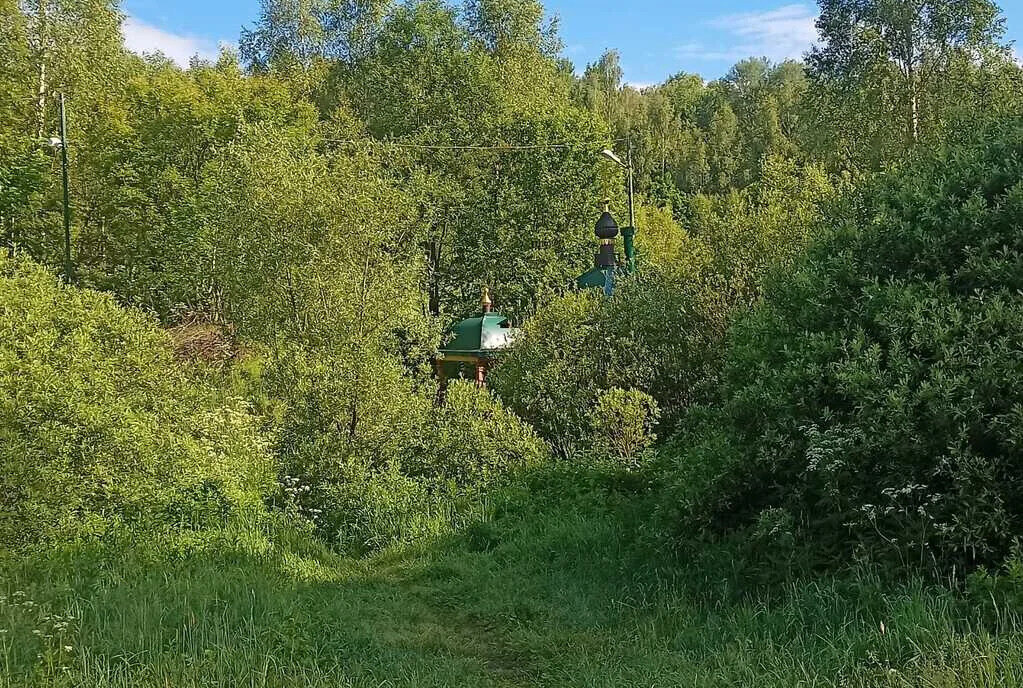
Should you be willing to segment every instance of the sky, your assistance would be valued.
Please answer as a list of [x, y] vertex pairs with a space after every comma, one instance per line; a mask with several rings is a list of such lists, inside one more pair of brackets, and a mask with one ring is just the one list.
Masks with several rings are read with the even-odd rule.
[[[748, 56], [765, 56], [775, 61], [800, 57], [815, 41], [816, 4], [810, 0], [681, 0], [546, 0], [547, 13], [558, 18], [565, 56], [573, 61], [579, 71], [611, 47], [620, 51], [626, 81], [638, 87], [656, 84], [681, 71], [700, 74], [709, 80], [724, 75], [732, 64]], [[242, 26], [253, 26], [259, 14], [259, 0], [123, 0], [122, 8], [128, 16], [124, 28], [127, 47], [139, 53], [159, 50], [184, 66], [192, 56], [215, 57], [221, 45], [236, 45]], [[1023, 56], [1023, 0], [1002, 0], [1000, 4], [1007, 19], [1008, 39], [1015, 42], [1016, 55]]]

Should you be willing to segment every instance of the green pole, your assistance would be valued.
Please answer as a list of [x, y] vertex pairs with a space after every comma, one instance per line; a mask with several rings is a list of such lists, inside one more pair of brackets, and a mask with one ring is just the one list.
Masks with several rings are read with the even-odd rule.
[[630, 221], [629, 226], [635, 228], [634, 187], [634, 175], [633, 160], [631, 139], [630, 137], [628, 152], [628, 197]]
[[628, 198], [630, 222], [628, 227], [622, 231], [626, 262], [626, 270], [628, 274], [632, 274], [636, 271], [635, 248], [634, 243], [635, 231], [634, 178], [634, 174], [631, 139], [630, 138], [628, 154]]
[[71, 215], [69, 189], [69, 173], [68, 150], [66, 130], [66, 116], [65, 97], [62, 92], [59, 97], [60, 121], [60, 130], [62, 165], [63, 193], [64, 250], [64, 280], [70, 284], [73, 280], [73, 268], [71, 250]]

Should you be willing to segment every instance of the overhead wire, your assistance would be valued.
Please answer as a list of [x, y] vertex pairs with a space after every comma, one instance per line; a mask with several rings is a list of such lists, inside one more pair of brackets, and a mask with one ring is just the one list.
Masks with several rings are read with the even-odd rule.
[[[379, 140], [368, 138], [364, 139], [324, 139], [324, 142], [342, 145], [367, 145], [371, 146], [426, 150], [475, 151], [511, 152], [542, 150], [562, 150], [582, 147], [609, 144], [608, 139], [585, 141], [551, 143], [547, 144], [506, 144], [484, 145], [434, 144], [419, 144]], [[620, 143], [626, 139], [614, 139], [610, 143]]]

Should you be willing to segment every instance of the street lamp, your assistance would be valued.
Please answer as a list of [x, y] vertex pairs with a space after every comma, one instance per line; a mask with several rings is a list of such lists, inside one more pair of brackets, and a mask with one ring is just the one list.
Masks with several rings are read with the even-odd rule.
[[614, 162], [628, 172], [628, 183], [629, 226], [622, 230], [625, 252], [627, 273], [635, 273], [635, 250], [634, 243], [635, 231], [634, 178], [634, 168], [632, 162], [632, 149], [630, 141], [626, 163], [610, 149], [605, 149], [600, 152], [602, 156]]
[[71, 219], [69, 181], [69, 171], [65, 97], [62, 92], [59, 97], [59, 137], [51, 137], [46, 142], [51, 148], [61, 150], [63, 193], [64, 256], [64, 276], [65, 282], [70, 284], [73, 279], [73, 268], [71, 252]]

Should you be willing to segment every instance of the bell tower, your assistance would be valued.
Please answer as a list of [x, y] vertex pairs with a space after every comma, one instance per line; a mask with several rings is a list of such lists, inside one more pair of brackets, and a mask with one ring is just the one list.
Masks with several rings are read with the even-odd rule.
[[603, 211], [596, 224], [594, 232], [600, 242], [599, 251], [595, 254], [594, 267], [575, 280], [579, 289], [592, 288], [603, 288], [606, 295], [610, 296], [613, 292], [615, 275], [617, 268], [617, 260], [615, 240], [619, 234], [619, 226], [610, 212], [610, 200], [605, 200], [603, 204]]

